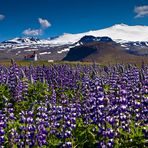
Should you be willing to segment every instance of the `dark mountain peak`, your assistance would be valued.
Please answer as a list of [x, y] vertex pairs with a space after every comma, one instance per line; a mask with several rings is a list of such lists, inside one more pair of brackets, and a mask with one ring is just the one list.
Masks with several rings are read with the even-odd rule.
[[106, 36], [102, 37], [98, 37], [100, 38], [100, 42], [112, 42], [114, 41], [110, 38]]
[[114, 41], [110, 38], [106, 36], [102, 37], [96, 37], [89, 35], [82, 37], [78, 42], [81, 44], [85, 44], [93, 42], [112, 42]]
[[31, 40], [29, 41], [36, 41], [36, 42], [40, 40], [39, 38], [35, 37], [29, 37], [27, 38]]
[[[92, 58], [90, 60], [90, 56], [93, 55], [101, 56], [103, 51], [103, 54], [105, 51], [105, 54], [109, 52], [110, 54], [110, 50], [112, 53], [112, 49], [115, 48], [117, 48], [115, 47], [119, 45], [118, 44], [114, 44], [114, 42], [112, 42], [94, 41], [95, 42], [91, 41], [93, 42], [87, 42], [86, 44], [82, 44], [82, 43], [81, 41], [81, 45], [71, 48], [67, 55], [66, 56], [63, 60], [66, 61], [87, 61], [88, 58], [91, 62]], [[92, 37], [93, 39], [93, 36]]]

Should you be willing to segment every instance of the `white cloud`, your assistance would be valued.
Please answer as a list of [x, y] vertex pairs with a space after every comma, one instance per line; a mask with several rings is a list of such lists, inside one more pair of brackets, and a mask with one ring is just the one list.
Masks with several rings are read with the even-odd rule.
[[24, 36], [25, 35], [32, 36], [37, 36], [42, 35], [43, 31], [42, 29], [33, 29], [29, 28], [23, 31]]
[[38, 18], [39, 24], [40, 22], [41, 27], [45, 29], [51, 26], [51, 24], [48, 20], [40, 18]]
[[145, 6], [136, 6], [134, 10], [134, 11], [137, 15], [134, 17], [137, 18], [148, 16], [148, 5], [143, 5]]
[[29, 36], [38, 36], [43, 34], [44, 30], [51, 26], [51, 24], [52, 23], [48, 22], [48, 20], [40, 18], [38, 18], [39, 24], [40, 24], [40, 28], [38, 29], [33, 29], [29, 28], [23, 31], [22, 34]]
[[4, 19], [5, 17], [5, 15], [0, 14], [0, 21]]

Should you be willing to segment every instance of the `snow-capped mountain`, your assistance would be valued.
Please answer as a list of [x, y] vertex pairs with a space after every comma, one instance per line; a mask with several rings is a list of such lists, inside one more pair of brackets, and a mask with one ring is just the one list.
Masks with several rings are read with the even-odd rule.
[[90, 36], [99, 37], [106, 36], [111, 38], [115, 41], [121, 43], [129, 42], [148, 41], [148, 26], [139, 26], [141, 25], [134, 26], [130, 26], [123, 24], [118, 24], [111, 27], [104, 29], [94, 31], [84, 32], [86, 33], [72, 34], [68, 34], [66, 33], [54, 39], [49, 41], [50, 44], [56, 44], [60, 45], [67, 44], [72, 44], [79, 41], [83, 36]]
[[1, 43], [10, 44], [47, 44], [49, 40], [41, 40], [37, 38], [33, 37], [21, 37], [23, 38], [19, 37], [21, 38], [18, 37], [17, 38], [11, 39], [3, 42]]
[[4, 50], [6, 49], [13, 50], [17, 49], [30, 48], [41, 48], [50, 47], [49, 39], [40, 39], [33, 37], [16, 37], [16, 38], [1, 42], [0, 45], [0, 50]]

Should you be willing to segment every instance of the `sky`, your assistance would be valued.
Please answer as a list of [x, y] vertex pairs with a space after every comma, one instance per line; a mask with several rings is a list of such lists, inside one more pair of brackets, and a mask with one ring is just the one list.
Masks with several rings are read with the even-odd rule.
[[61, 35], [64, 33], [79, 33], [88, 31], [93, 30], [97, 30], [112, 26], [116, 24], [120, 24], [123, 23], [129, 25], [148, 25], [148, 0], [0, 0], [0, 41], [10, 39], [16, 37], [33, 36], [41, 38], [47, 38], [56, 36]]

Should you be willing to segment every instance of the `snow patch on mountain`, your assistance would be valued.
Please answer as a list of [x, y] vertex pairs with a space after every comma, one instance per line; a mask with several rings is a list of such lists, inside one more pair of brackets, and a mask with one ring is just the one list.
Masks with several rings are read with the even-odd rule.
[[42, 55], [51, 54], [51, 52], [43, 52], [39, 53], [39, 55]]
[[64, 48], [66, 49], [63, 49], [59, 51], [56, 52], [60, 54], [62, 54], [60, 53], [67, 52], [71, 49], [67, 48]]
[[23, 50], [26, 52], [38, 51], [38, 49], [25, 49], [27, 50]]

